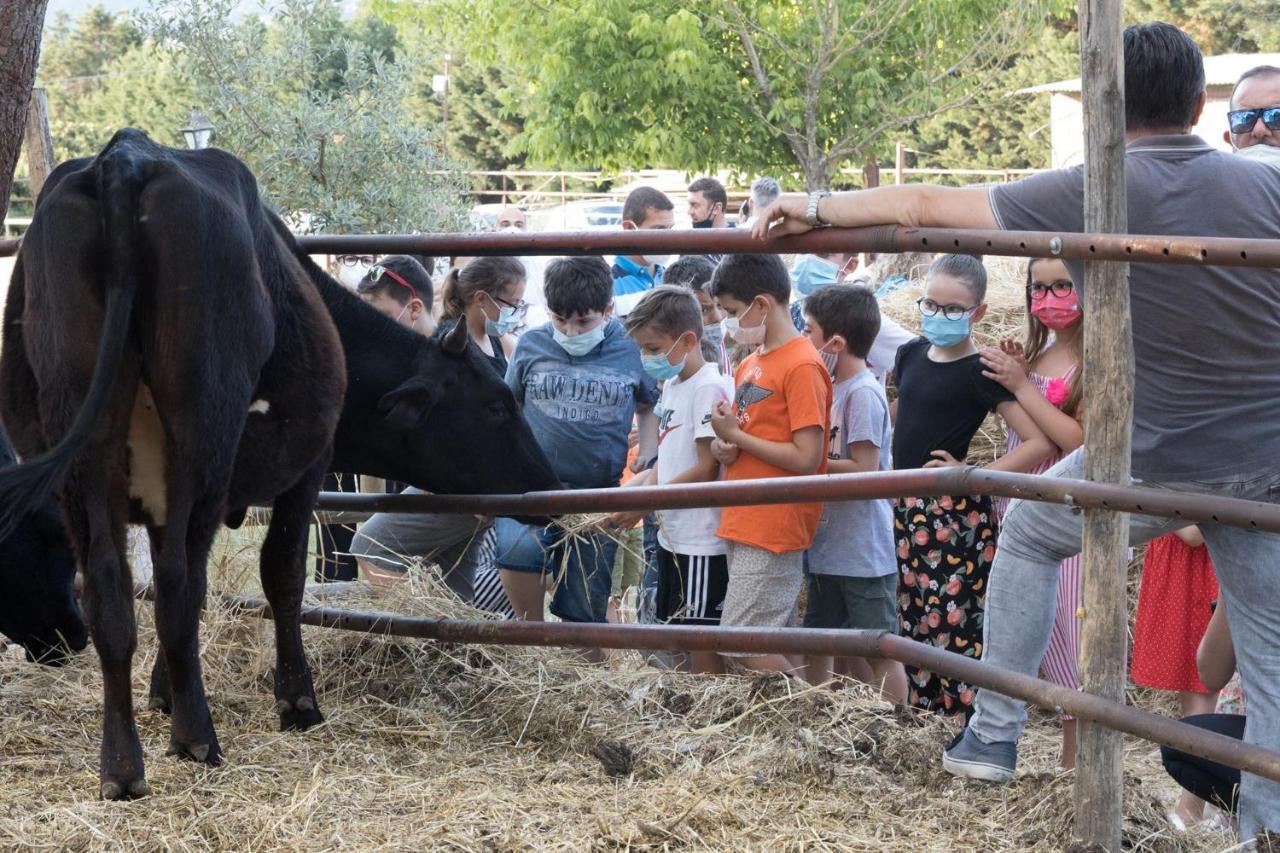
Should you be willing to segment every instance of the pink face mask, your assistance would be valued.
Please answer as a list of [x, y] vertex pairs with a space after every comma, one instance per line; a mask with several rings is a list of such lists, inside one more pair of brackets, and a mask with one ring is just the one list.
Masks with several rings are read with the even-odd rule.
[[1059, 296], [1048, 290], [1041, 299], [1032, 301], [1031, 312], [1040, 322], [1050, 329], [1056, 331], [1069, 327], [1081, 317], [1081, 311], [1077, 295], [1073, 292]]

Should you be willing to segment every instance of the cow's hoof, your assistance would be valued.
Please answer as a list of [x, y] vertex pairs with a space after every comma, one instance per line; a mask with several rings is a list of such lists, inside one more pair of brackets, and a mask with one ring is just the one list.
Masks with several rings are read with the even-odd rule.
[[108, 801], [129, 800], [149, 796], [150, 792], [149, 787], [143, 776], [129, 781], [110, 779], [101, 782], [101, 798]]
[[171, 711], [170, 703], [167, 697], [153, 694], [149, 697], [147, 705], [148, 709], [154, 710], [158, 710], [165, 714], [169, 714]]
[[171, 739], [169, 748], [166, 754], [172, 756], [207, 764], [211, 766], [220, 766], [223, 762], [221, 751], [216, 739], [206, 743], [186, 744]]
[[320, 724], [323, 720], [323, 716], [319, 711], [314, 698], [304, 695], [292, 701], [281, 699], [277, 700], [275, 708], [280, 717], [281, 731], [303, 731]]

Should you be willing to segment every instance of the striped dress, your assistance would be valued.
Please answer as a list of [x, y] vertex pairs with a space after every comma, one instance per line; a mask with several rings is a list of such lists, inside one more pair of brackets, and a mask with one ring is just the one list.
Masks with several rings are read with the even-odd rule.
[[[1079, 625], [1077, 614], [1081, 602], [1082, 555], [1077, 555], [1064, 560], [1060, 565], [1056, 607], [1050, 642], [1041, 666], [1042, 675], [1046, 680], [1071, 689], [1079, 689], [1078, 671]], [[1053, 378], [1030, 372], [1028, 377], [1038, 390], [1047, 397], [1047, 390]], [[1042, 474], [1060, 460], [1061, 456], [1052, 456], [1028, 473]], [[1009, 429], [1006, 454], [1020, 445], [1022, 441], [1015, 431]], [[1000, 498], [997, 503], [998, 515], [1003, 516], [1009, 503], [1009, 498]], [[1070, 382], [1076, 369], [1074, 365], [1062, 379]]]

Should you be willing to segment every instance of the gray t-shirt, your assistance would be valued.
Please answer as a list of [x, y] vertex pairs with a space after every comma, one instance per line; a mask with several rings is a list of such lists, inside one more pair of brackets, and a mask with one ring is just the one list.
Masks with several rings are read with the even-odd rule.
[[[1130, 282], [1135, 368], [1133, 475], [1141, 479], [1192, 480], [1276, 468], [1280, 449], [1280, 270], [1265, 268], [1133, 263]], [[1128, 200], [1128, 231], [1133, 234], [1277, 239], [1280, 235], [1280, 180], [1273, 166], [1213, 149], [1196, 135], [1142, 137], [1128, 145], [1125, 163]], [[1083, 232], [1083, 168], [1077, 167], [1045, 173], [990, 190], [991, 208], [1000, 227], [1007, 230]], [[1066, 261], [1088, 309], [1082, 261]]]
[[[884, 499], [826, 502], [808, 558], [809, 572], [814, 574], [869, 578], [894, 574], [897, 570], [894, 543], [892, 501]], [[878, 446], [880, 470], [890, 470], [891, 424], [888, 403], [883, 388], [871, 370], [864, 370], [855, 376], [834, 385], [828, 459], [849, 459], [848, 445], [855, 442], [869, 441]]]
[[567, 488], [595, 488], [616, 486], [626, 462], [629, 433], [637, 407], [651, 407], [657, 400], [656, 383], [642, 369], [639, 347], [626, 335], [616, 318], [608, 321], [603, 342], [584, 356], [571, 356], [554, 340], [550, 323], [521, 335], [505, 376], [541, 449], [546, 454], [558, 478]]

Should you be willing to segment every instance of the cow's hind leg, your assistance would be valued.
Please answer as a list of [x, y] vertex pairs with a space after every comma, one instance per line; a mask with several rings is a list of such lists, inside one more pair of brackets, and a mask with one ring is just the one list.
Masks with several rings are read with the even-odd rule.
[[100, 660], [104, 686], [104, 708], [100, 763], [100, 792], [105, 800], [127, 799], [148, 795], [142, 752], [133, 713], [131, 686], [131, 664], [137, 641], [132, 582], [124, 555], [124, 517], [115, 518], [103, 483], [73, 478], [64, 491], [64, 504], [72, 538], [85, 568], [84, 602], [88, 626]]
[[171, 714], [170, 754], [214, 765], [221, 764], [222, 755], [213, 725], [205, 693], [199, 656], [199, 617], [206, 593], [206, 562], [209, 549], [220, 520], [220, 510], [209, 501], [196, 502], [186, 507], [181, 498], [171, 502], [166, 525], [160, 532], [161, 545], [155, 565], [156, 622], [161, 651], [156, 663], [168, 671]]
[[261, 551], [260, 571], [263, 589], [273, 613], [277, 647], [275, 682], [276, 711], [280, 714], [281, 730], [304, 730], [320, 723], [323, 719], [317, 705], [310, 671], [302, 644], [300, 613], [306, 578], [306, 548], [311, 516], [327, 464], [327, 453], [324, 460], [302, 476], [296, 484], [275, 499], [268, 533]]

